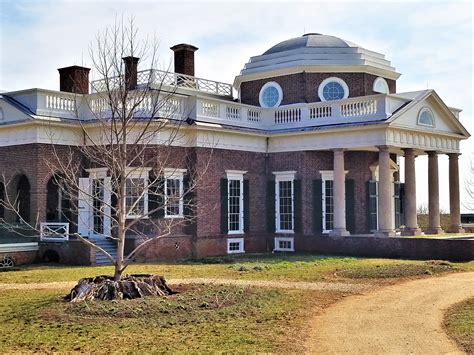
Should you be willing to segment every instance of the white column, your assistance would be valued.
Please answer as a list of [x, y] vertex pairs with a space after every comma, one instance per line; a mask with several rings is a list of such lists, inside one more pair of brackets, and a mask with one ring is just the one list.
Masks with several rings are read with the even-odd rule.
[[458, 153], [452, 153], [448, 154], [449, 158], [449, 182], [450, 204], [450, 224], [448, 232], [453, 233], [463, 233], [464, 231], [461, 224], [460, 217], [460, 195], [459, 180]]
[[344, 152], [341, 148], [334, 151], [333, 173], [334, 171], [333, 189], [334, 220], [333, 230], [328, 234], [331, 236], [348, 236], [350, 233], [346, 229], [345, 202], [345, 180], [344, 157]]
[[416, 180], [415, 159], [416, 157], [412, 148], [404, 149], [405, 163], [405, 197], [404, 208], [405, 218], [405, 228], [402, 233], [402, 235], [420, 235], [421, 233], [417, 220], [416, 195]]
[[428, 151], [428, 206], [429, 220], [428, 227], [425, 233], [432, 234], [438, 234], [444, 232], [440, 225], [440, 218], [439, 195], [439, 182], [438, 155], [436, 151]]
[[379, 172], [378, 195], [378, 229], [375, 236], [382, 237], [388, 237], [395, 236], [395, 233], [393, 223], [393, 217], [394, 213], [393, 206], [392, 181], [390, 161], [390, 153], [388, 147], [384, 146], [379, 148]]

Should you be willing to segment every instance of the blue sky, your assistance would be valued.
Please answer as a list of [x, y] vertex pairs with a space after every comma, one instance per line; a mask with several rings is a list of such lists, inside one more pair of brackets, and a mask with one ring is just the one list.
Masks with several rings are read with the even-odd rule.
[[[251, 56], [258, 55], [278, 42], [310, 32], [329, 34], [354, 42], [365, 48], [383, 53], [402, 75], [396, 84], [399, 92], [433, 88], [448, 105], [463, 109], [460, 121], [474, 134], [473, 107], [473, 34], [472, 5], [470, 1], [410, 1], [388, 2], [384, 1], [320, 2], [226, 2], [90, 1], [0, 1], [1, 24], [0, 31], [0, 89], [9, 91], [34, 87], [58, 89], [59, 83], [57, 68], [77, 64], [90, 65], [89, 46], [98, 31], [113, 23], [115, 16], [133, 16], [143, 36], [157, 36], [160, 42], [160, 60], [162, 67], [168, 67], [172, 58], [169, 46], [183, 42], [190, 43], [200, 48], [196, 55], [196, 76], [232, 83], [234, 78]], [[427, 163], [425, 158], [417, 158], [418, 188], [418, 202], [427, 204], [426, 178]], [[467, 175], [469, 156], [474, 153], [474, 140], [470, 139], [462, 145], [461, 170], [461, 183]], [[440, 157], [441, 186], [447, 186], [447, 157]], [[445, 210], [449, 207], [447, 189], [441, 189], [441, 204]]]

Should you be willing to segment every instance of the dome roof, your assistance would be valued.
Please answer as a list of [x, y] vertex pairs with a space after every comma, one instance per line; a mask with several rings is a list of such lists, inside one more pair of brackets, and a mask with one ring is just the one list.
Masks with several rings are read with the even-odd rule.
[[334, 36], [320, 34], [318, 33], [307, 33], [300, 37], [292, 38], [279, 43], [266, 51], [263, 55], [278, 53], [290, 50], [301, 48], [342, 48], [357, 47], [357, 45]]
[[303, 72], [328, 72], [332, 73], [339, 72], [364, 72], [396, 80], [400, 75], [390, 63], [383, 54], [368, 50], [354, 43], [333, 36], [316, 33], [307, 33], [302, 36], [286, 40], [275, 45], [262, 54], [251, 57], [234, 81], [234, 86], [238, 88], [241, 82], [273, 77]]

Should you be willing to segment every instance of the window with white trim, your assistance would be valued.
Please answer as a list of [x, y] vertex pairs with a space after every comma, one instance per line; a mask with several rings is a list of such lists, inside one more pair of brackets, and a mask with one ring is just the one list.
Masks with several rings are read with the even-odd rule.
[[385, 79], [381, 77], [377, 77], [374, 81], [373, 86], [373, 91], [378, 93], [387, 94], [389, 93], [389, 88], [387, 83]]
[[270, 108], [279, 106], [282, 100], [283, 96], [283, 92], [281, 87], [278, 83], [271, 81], [273, 82], [267, 82], [261, 89], [259, 95], [259, 102], [261, 107]]
[[275, 237], [275, 246], [274, 250], [277, 251], [294, 251], [294, 239], [291, 237]]
[[164, 218], [182, 218], [184, 215], [184, 182], [184, 174], [186, 171], [186, 169], [170, 169], [166, 168], [168, 169], [164, 169], [164, 190], [165, 194], [164, 199], [165, 204], [164, 211]]
[[321, 101], [327, 101], [344, 99], [349, 96], [349, 89], [346, 83], [342, 79], [335, 77], [331, 77], [322, 81], [318, 88], [318, 95]]
[[229, 170], [226, 171], [227, 177], [227, 188], [228, 216], [227, 214], [228, 222], [228, 234], [244, 234], [244, 191], [243, 176], [247, 171], [235, 171]]
[[132, 168], [133, 171], [127, 173], [127, 178], [125, 184], [125, 199], [127, 215], [128, 219], [140, 218], [148, 214], [148, 174], [151, 168], [146, 168], [138, 169]]
[[227, 253], [229, 254], [240, 253], [244, 253], [244, 239], [242, 238], [231, 238], [227, 239]]
[[274, 172], [275, 178], [275, 195], [276, 229], [277, 233], [294, 233], [294, 189], [295, 171], [291, 171], [289, 172]]
[[434, 127], [435, 123], [434, 116], [431, 110], [427, 107], [423, 107], [419, 112], [417, 121], [419, 125]]

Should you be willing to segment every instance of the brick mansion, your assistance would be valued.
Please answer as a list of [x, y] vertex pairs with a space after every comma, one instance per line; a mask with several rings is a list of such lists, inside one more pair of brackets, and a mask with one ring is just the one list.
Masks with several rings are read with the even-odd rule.
[[[379, 239], [422, 234], [417, 219], [415, 159], [419, 156], [428, 155], [429, 226], [425, 232], [432, 234], [440, 233], [439, 174], [449, 174], [450, 216], [449, 232], [461, 232], [458, 157], [460, 153], [460, 142], [470, 136], [459, 120], [460, 109], [450, 107], [433, 89], [410, 92], [397, 92], [397, 80], [401, 75], [383, 55], [337, 37], [309, 32], [300, 37], [285, 40], [250, 58], [232, 84], [228, 84], [196, 77], [194, 61], [198, 48], [189, 44], [179, 44], [170, 48], [174, 53], [174, 72], [140, 67], [140, 58], [123, 57], [126, 81], [134, 89], [160, 81], [160, 88], [172, 87], [173, 120], [181, 121], [180, 139], [166, 149], [170, 154], [169, 165], [159, 172], [164, 182], [164, 198], [158, 201], [148, 197], [146, 190], [154, 166], [143, 166], [142, 173], [133, 177], [145, 192], [134, 199], [135, 188], [127, 193], [139, 210], [129, 218], [139, 218], [159, 202], [165, 205], [162, 213], [150, 215], [149, 219], [178, 220], [189, 212], [195, 217], [187, 220], [137, 255], [137, 260], [181, 259], [242, 253], [314, 251], [313, 243], [320, 238], [343, 238], [358, 235]], [[75, 133], [81, 126], [92, 122], [95, 105], [77, 106], [78, 100], [92, 100], [104, 90], [104, 79], [89, 81], [89, 68], [73, 66], [59, 69], [60, 91], [54, 91], [36, 88], [0, 93], [0, 171], [5, 180], [0, 183], [0, 199], [17, 199], [17, 214], [0, 206], [0, 220], [15, 225], [26, 223], [40, 225], [42, 229], [60, 228], [64, 231], [63, 239], [57, 236], [24, 246], [25, 250], [55, 251], [65, 263], [100, 263], [101, 259], [89, 250], [84, 250], [70, 233], [77, 233], [106, 247], [114, 228], [110, 212], [113, 201], [105, 186], [100, 192], [102, 207], [94, 208], [93, 194], [78, 194], [76, 203], [72, 203], [59, 193], [53, 177], [55, 173], [48, 162], [53, 153], [60, 155], [81, 144]], [[81, 157], [85, 164], [77, 184], [87, 189], [96, 189], [96, 181], [106, 182], [109, 177], [107, 167], [95, 166]], [[199, 172], [205, 164], [206, 169], [192, 194], [192, 211], [187, 211], [185, 191], [191, 171]], [[449, 171], [438, 171], [438, 157], [441, 153], [449, 156]], [[140, 241], [132, 234], [127, 236], [126, 250], [132, 248]], [[404, 157], [404, 169], [400, 172], [399, 157]]]

